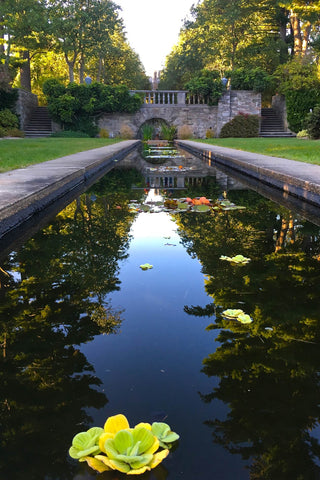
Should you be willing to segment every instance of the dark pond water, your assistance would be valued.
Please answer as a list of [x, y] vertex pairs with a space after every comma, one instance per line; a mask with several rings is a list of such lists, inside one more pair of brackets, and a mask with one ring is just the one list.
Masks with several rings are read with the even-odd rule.
[[[93, 426], [102, 426], [109, 415], [124, 413], [132, 426], [142, 421], [166, 421], [180, 436], [180, 440], [160, 466], [141, 476], [141, 480], [243, 480], [247, 479], [298, 480], [319, 479], [320, 351], [320, 227], [218, 173], [210, 178], [187, 180], [188, 189], [182, 192], [173, 190], [170, 196], [206, 196], [212, 199], [227, 199], [246, 208], [201, 213], [189, 212], [168, 213], [163, 211], [132, 213], [129, 200], [161, 200], [158, 190], [130, 189], [131, 184], [142, 185], [140, 175], [133, 171], [120, 169], [111, 173], [61, 212], [44, 228], [2, 262], [0, 273], [1, 285], [1, 354], [0, 361], [1, 421], [0, 480], [120, 480], [127, 477], [114, 471], [97, 475], [85, 464], [71, 460], [67, 453], [74, 435]], [[221, 313], [228, 308], [242, 310], [251, 316], [252, 323], [246, 324], [226, 319]], [[221, 255], [232, 256], [240, 253], [252, 260], [246, 265], [235, 265], [220, 259]], [[144, 271], [139, 266], [149, 262], [154, 268]], [[154, 169], [145, 173], [150, 183]]]

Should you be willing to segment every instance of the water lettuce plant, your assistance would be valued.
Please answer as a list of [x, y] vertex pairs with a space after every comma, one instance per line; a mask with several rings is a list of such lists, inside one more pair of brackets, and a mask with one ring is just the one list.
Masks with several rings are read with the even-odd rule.
[[151, 264], [147, 263], [140, 265], [140, 267], [143, 271], [144, 270], [152, 269], [153, 267]]
[[148, 423], [140, 423], [133, 428], [130, 428], [127, 418], [121, 414], [109, 417], [105, 423], [104, 428], [94, 427], [85, 432], [81, 432], [74, 437], [69, 453], [72, 458], [77, 459], [81, 462], [86, 461], [89, 466], [100, 473], [110, 470], [116, 470], [126, 474], [139, 475], [154, 468], [161, 463], [163, 459], [167, 457], [172, 443], [179, 439], [179, 435], [172, 431], [169, 425], [160, 422]]
[[224, 255], [219, 256], [221, 260], [225, 260], [235, 264], [239, 264], [243, 265], [249, 263], [251, 259], [240, 254], [237, 255], [233, 257], [229, 257]]
[[226, 318], [233, 320], [236, 320], [244, 324], [248, 324], [253, 322], [252, 318], [242, 310], [240, 309], [227, 309], [222, 312], [222, 315]]

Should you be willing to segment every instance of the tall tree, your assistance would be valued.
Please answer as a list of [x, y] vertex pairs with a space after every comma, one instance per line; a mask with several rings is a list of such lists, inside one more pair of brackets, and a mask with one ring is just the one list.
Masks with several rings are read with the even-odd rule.
[[86, 57], [92, 50], [96, 49], [99, 42], [103, 47], [118, 24], [121, 23], [117, 13], [118, 8], [111, 0], [48, 0], [48, 7], [51, 29], [51, 33], [55, 40], [55, 50], [63, 52], [69, 71], [69, 78], [70, 82], [74, 82], [74, 71], [77, 60], [80, 64], [80, 81], [83, 82]]
[[6, 50], [2, 52], [5, 54], [5, 64], [9, 65], [12, 55], [12, 47], [20, 54], [21, 76], [20, 80], [22, 88], [28, 91], [31, 91], [30, 61], [35, 54], [42, 50], [50, 48], [50, 40], [48, 34], [48, 25], [45, 4], [44, 0], [2, 0], [2, 33], [6, 38]]

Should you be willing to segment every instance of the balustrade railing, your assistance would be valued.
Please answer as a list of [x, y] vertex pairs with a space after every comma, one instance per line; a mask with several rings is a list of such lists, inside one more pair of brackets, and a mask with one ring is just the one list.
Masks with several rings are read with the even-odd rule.
[[184, 105], [203, 105], [207, 104], [207, 99], [200, 95], [191, 95], [188, 91], [168, 90], [131, 90], [130, 93], [141, 95], [143, 102], [144, 106], [157, 106], [161, 105], [165, 106]]

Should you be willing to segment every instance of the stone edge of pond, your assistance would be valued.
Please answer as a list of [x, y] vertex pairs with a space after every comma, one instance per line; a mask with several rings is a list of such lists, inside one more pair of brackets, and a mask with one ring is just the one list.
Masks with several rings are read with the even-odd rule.
[[223, 166], [270, 186], [281, 190], [284, 195], [292, 195], [302, 200], [320, 208], [320, 166], [277, 157], [273, 157], [260, 154], [232, 149], [198, 142], [183, 140], [177, 140], [176, 144], [180, 147], [195, 155], [200, 156], [207, 161], [211, 159], [211, 165]]
[[139, 145], [139, 140], [128, 140], [122, 142], [70, 155], [38, 164], [0, 174], [0, 239], [17, 228], [37, 214], [64, 197], [70, 201], [97, 181], [115, 166], [116, 162], [120, 161]]

